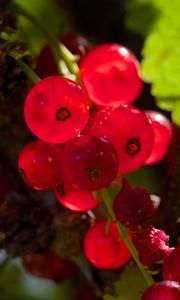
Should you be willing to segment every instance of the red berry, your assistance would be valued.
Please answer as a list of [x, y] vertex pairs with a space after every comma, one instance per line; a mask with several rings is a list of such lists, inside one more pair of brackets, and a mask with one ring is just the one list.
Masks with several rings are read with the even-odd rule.
[[163, 278], [166, 280], [170, 280], [175, 281], [180, 283], [180, 246], [178, 247], [176, 247], [172, 253], [165, 259], [163, 266]]
[[106, 108], [99, 111], [93, 116], [91, 118], [86, 130], [86, 134], [96, 136], [100, 136], [110, 141], [114, 146], [118, 154], [119, 162], [119, 173], [128, 173], [133, 171], [141, 167], [144, 163], [150, 154], [152, 150], [153, 142], [153, 131], [151, 126], [144, 112], [130, 105], [122, 105], [115, 108], [111, 107]]
[[161, 281], [163, 282], [158, 282], [148, 288], [143, 295], [141, 299], [142, 300], [180, 300], [180, 284], [176, 283], [178, 282], [168, 281]]
[[83, 191], [78, 189], [74, 187], [69, 183], [67, 181], [63, 180], [60, 184], [57, 185], [54, 191], [55, 195], [59, 202], [67, 208], [73, 211], [77, 211], [78, 212], [90, 210], [96, 207], [102, 200], [102, 198], [95, 200], [92, 194], [92, 192], [88, 191]]
[[55, 146], [51, 144], [41, 141], [35, 141], [25, 146], [19, 154], [18, 165], [19, 170], [20, 174], [23, 178], [27, 185], [34, 189], [41, 190], [48, 190], [55, 186], [60, 180], [62, 175], [61, 170], [61, 153], [59, 149]]
[[24, 256], [23, 259], [23, 263], [26, 269], [31, 273], [36, 276], [48, 279], [51, 279], [58, 282], [64, 280], [64, 279], [73, 277], [77, 275], [79, 271], [76, 265], [72, 262], [66, 259], [63, 259], [58, 256], [52, 251], [48, 251], [44, 253], [38, 254], [37, 253]]
[[150, 196], [146, 190], [140, 187], [133, 188], [129, 185], [127, 180], [125, 178], [123, 181], [123, 186], [119, 193], [116, 196], [114, 204], [114, 213], [115, 211], [117, 217], [120, 221], [122, 224], [131, 229], [135, 229], [140, 225], [148, 221], [153, 215], [155, 213], [155, 209], [152, 201], [150, 197]]
[[87, 91], [89, 97], [94, 103], [98, 105], [103, 106], [118, 104], [127, 104], [133, 102], [140, 94], [142, 90], [143, 85], [139, 75], [139, 67], [138, 62], [136, 58], [132, 52], [128, 49], [121, 45], [115, 44], [105, 44], [97, 47], [88, 52], [82, 61], [80, 65], [80, 77]]
[[157, 163], [165, 157], [167, 152], [172, 135], [172, 127], [170, 122], [165, 116], [158, 112], [152, 111], [146, 111], [146, 116], [150, 119], [154, 134], [154, 143], [152, 151], [145, 163], [145, 165], [149, 165]]
[[[41, 77], [39, 78], [44, 78], [50, 76], [59, 75], [59, 74], [53, 55], [49, 46], [50, 45], [45, 45], [38, 57], [36, 63], [36, 67], [35, 69], [36, 73]], [[92, 47], [90, 43], [82, 36], [74, 33], [70, 33], [68, 34], [62, 35], [58, 37], [58, 40], [64, 44], [74, 55], [79, 55], [81, 59], [82, 58], [88, 50]]]
[[31, 90], [27, 96], [24, 109], [26, 123], [33, 133], [41, 139], [48, 142], [55, 143], [63, 143], [78, 136], [85, 126], [89, 117], [89, 108], [87, 104], [87, 100], [83, 90], [78, 84], [68, 79], [58, 76], [46, 78], [37, 83]]
[[82, 136], [75, 139], [66, 144], [64, 150], [62, 154], [62, 171], [64, 175], [71, 184], [76, 187], [83, 190], [97, 190], [110, 184], [112, 180], [116, 177], [118, 170], [118, 161], [116, 153], [113, 146], [107, 141], [101, 138], [93, 136]]
[[170, 255], [174, 248], [170, 248], [169, 245], [169, 236], [165, 234], [165, 232], [161, 230], [155, 228], [151, 225], [145, 225], [142, 230], [142, 232], [134, 234], [132, 240], [139, 254], [139, 257], [142, 263], [143, 264], [149, 266], [156, 262], [157, 262], [163, 259], [169, 255]]
[[89, 261], [95, 266], [99, 268], [106, 269], [112, 269], [120, 267], [127, 263], [131, 257], [131, 254], [123, 240], [120, 240], [120, 236], [117, 228], [113, 220], [110, 225], [109, 232], [107, 235], [105, 232], [107, 222], [104, 220], [98, 222], [92, 227], [89, 230], [86, 234], [84, 242], [84, 248], [85, 254]]

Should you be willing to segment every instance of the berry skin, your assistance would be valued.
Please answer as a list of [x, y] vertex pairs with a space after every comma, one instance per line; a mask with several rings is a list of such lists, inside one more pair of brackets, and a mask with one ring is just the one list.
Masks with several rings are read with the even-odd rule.
[[32, 188], [37, 190], [41, 190], [45, 191], [50, 189], [56, 185], [62, 177], [61, 168], [61, 153], [59, 149], [55, 146], [51, 144], [41, 141], [35, 141], [25, 146], [19, 154], [18, 163], [19, 172], [26, 184]]
[[116, 196], [114, 203], [114, 211], [116, 215], [116, 216], [120, 221], [122, 224], [131, 229], [134, 230], [140, 225], [146, 222], [152, 217], [155, 212], [155, 209], [152, 201], [149, 194], [148, 193], [145, 189], [138, 187], [134, 188], [134, 189], [131, 187], [126, 179], [123, 179], [123, 186], [119, 193]]
[[84, 190], [97, 190], [106, 186], [116, 177], [118, 170], [118, 161], [116, 153], [113, 146], [107, 141], [101, 138], [93, 136], [82, 136], [71, 141], [65, 145], [64, 150], [62, 154], [62, 171], [65, 178], [75, 187]]
[[111, 222], [108, 235], [105, 232], [107, 221], [103, 220], [99, 221], [92, 227], [89, 230], [86, 234], [84, 241], [84, 251], [87, 258], [95, 267], [103, 269], [114, 269], [122, 266], [128, 262], [131, 258], [131, 254], [123, 240], [120, 240], [119, 233], [116, 226], [114, 222]]
[[154, 143], [152, 151], [150, 155], [146, 161], [145, 164], [146, 165], [156, 164], [157, 163], [165, 157], [172, 137], [172, 127], [170, 122], [165, 116], [158, 112], [154, 111], [146, 111], [146, 116], [150, 119], [154, 134]]
[[52, 143], [63, 143], [78, 136], [85, 126], [89, 117], [89, 108], [87, 104], [87, 100], [84, 92], [78, 84], [68, 79], [58, 76], [44, 78], [34, 86], [29, 93], [26, 98], [24, 109], [25, 120], [28, 126], [33, 133], [42, 140]]
[[170, 248], [169, 245], [169, 236], [165, 234], [165, 232], [161, 230], [155, 228], [151, 225], [145, 225], [142, 230], [142, 232], [134, 234], [132, 240], [138, 252], [140, 260], [144, 265], [149, 266], [156, 262], [157, 262], [165, 258], [172, 253], [172, 252], [174, 248]]
[[54, 191], [56, 197], [61, 204], [72, 211], [81, 212], [93, 209], [94, 208], [104, 199], [101, 198], [95, 200], [92, 194], [92, 192], [88, 191], [83, 191], [78, 189], [74, 187], [66, 181], [64, 180], [63, 182], [57, 185]]
[[153, 142], [153, 131], [150, 123], [149, 123], [145, 113], [134, 107], [130, 105], [121, 105], [117, 107], [108, 107], [99, 111], [93, 116], [91, 118], [86, 130], [87, 135], [101, 136], [111, 142], [114, 146], [118, 154], [119, 162], [119, 173], [129, 173], [141, 167], [144, 163], [150, 154], [152, 150]]
[[80, 65], [80, 77], [82, 82], [86, 89], [88, 95], [91, 101], [95, 104], [101, 106], [124, 104], [128, 104], [134, 101], [140, 94], [142, 90], [143, 85], [139, 75], [139, 67], [138, 62], [136, 58], [132, 52], [128, 49], [121, 45], [108, 43], [97, 47], [88, 52], [82, 61]]
[[71, 278], [76, 276], [77, 275], [79, 271], [76, 265], [72, 262], [66, 259], [63, 259], [58, 256], [52, 251], [50, 250], [44, 253], [38, 254], [37, 253], [24, 256], [23, 259], [23, 264], [27, 270], [28, 271], [34, 275], [42, 278], [51, 279], [57, 282], [61, 281], [67, 278]]
[[178, 247], [176, 247], [172, 253], [164, 260], [163, 268], [162, 273], [163, 271], [163, 276], [164, 280], [170, 280], [175, 281], [180, 283], [180, 246]]
[[158, 282], [148, 288], [143, 295], [141, 299], [142, 300], [180, 300], [180, 284], [176, 283], [178, 282], [168, 281], [160, 281], [162, 282]]
[[[53, 55], [49, 46], [50, 45], [45, 45], [45, 46], [42, 50], [37, 59], [36, 64], [35, 72], [37, 73], [40, 78], [46, 78], [44, 77], [59, 75], [59, 74]], [[90, 43], [82, 36], [77, 34], [71, 33], [68, 34], [59, 36], [58, 39], [61, 42], [75, 55], [78, 55], [82, 60], [82, 58], [88, 50], [92, 47]]]

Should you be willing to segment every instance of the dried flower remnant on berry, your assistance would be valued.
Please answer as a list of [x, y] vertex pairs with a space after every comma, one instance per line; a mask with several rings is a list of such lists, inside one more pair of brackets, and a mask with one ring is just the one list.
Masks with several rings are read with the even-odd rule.
[[115, 198], [114, 206], [114, 210], [118, 219], [119, 219], [122, 224], [131, 229], [134, 230], [140, 225], [144, 224], [146, 222], [152, 217], [155, 212], [155, 209], [152, 201], [150, 197], [150, 196], [146, 190], [140, 187], [133, 188], [131, 187], [126, 179], [123, 179], [123, 184], [122, 188]]
[[139, 254], [139, 257], [143, 265], [149, 266], [156, 262], [160, 261], [166, 257], [171, 254], [174, 248], [169, 247], [169, 236], [165, 234], [166, 233], [162, 230], [154, 228], [152, 225], [145, 225], [140, 233], [134, 234], [132, 240]]

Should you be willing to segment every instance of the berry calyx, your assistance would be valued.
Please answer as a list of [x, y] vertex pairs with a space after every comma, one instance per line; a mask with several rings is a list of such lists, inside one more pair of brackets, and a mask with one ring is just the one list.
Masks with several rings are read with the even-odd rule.
[[179, 246], [174, 249], [174, 250], [164, 261], [163, 268], [162, 273], [163, 271], [163, 276], [164, 280], [170, 280], [175, 281], [180, 283], [180, 246]]
[[86, 234], [84, 241], [84, 251], [87, 258], [92, 264], [98, 268], [107, 269], [112, 269], [120, 267], [127, 263], [131, 257], [131, 254], [124, 241], [120, 240], [119, 233], [115, 224], [112, 220], [109, 227], [109, 231], [110, 232], [106, 233], [106, 228], [107, 222], [104, 220], [97, 222], [94, 226], [90, 228]]
[[65, 145], [62, 155], [62, 171], [66, 179], [75, 187], [84, 190], [97, 190], [106, 186], [116, 177], [118, 170], [118, 161], [116, 152], [113, 146], [107, 141], [99, 137], [91, 136], [82, 136], [71, 141]]
[[151, 123], [154, 134], [154, 142], [151, 154], [150, 155], [147, 160], [146, 159], [145, 165], [149, 165], [157, 163], [165, 157], [167, 153], [168, 149], [172, 136], [172, 126], [170, 121], [162, 114], [158, 112], [154, 111], [145, 111], [145, 112]]
[[133, 102], [141, 93], [143, 84], [140, 78], [139, 71], [139, 65], [137, 60], [133, 53], [128, 49], [121, 45], [117, 44], [113, 44], [109, 43], [97, 47], [88, 52], [80, 64], [80, 77], [91, 101], [97, 105], [102, 106], [123, 104], [127, 104]]
[[72, 262], [66, 259], [63, 259], [59, 257], [56, 253], [51, 250], [47, 251], [47, 252], [39, 254], [36, 253], [27, 255], [23, 257], [23, 264], [28, 272], [32, 273], [34, 275], [39, 277], [53, 280], [57, 282], [61, 281], [67, 278], [71, 278], [76, 276], [77, 275], [79, 271], [76, 265]]
[[143, 227], [141, 232], [137, 233], [134, 234], [132, 240], [138, 252], [140, 261], [145, 265], [148, 266], [165, 258], [169, 255], [171, 254], [174, 249], [169, 247], [169, 236], [165, 234], [164, 230], [157, 229], [152, 226], [147, 224]]
[[20, 175], [26, 183], [30, 187], [37, 190], [43, 190], [45, 191], [50, 189], [56, 185], [62, 177], [61, 168], [61, 151], [55, 146], [51, 144], [41, 141], [35, 141], [25, 146], [21, 151], [19, 155], [18, 162], [18, 166]]
[[176, 283], [178, 282], [170, 281], [160, 281], [162, 282], [158, 282], [148, 288], [144, 293], [141, 299], [142, 300], [179, 300], [180, 298], [180, 284]]
[[146, 222], [152, 217], [155, 212], [155, 209], [152, 201], [150, 197], [150, 196], [146, 190], [140, 187], [133, 188], [131, 187], [126, 179], [123, 179], [123, 185], [120, 191], [116, 196], [114, 204], [114, 211], [116, 215], [117, 219], [119, 219], [122, 224], [131, 229], [134, 230], [140, 225], [144, 224]]
[[67, 181], [63, 180], [60, 184], [57, 185], [54, 191], [56, 197], [61, 204], [67, 208], [73, 211], [80, 212], [89, 210], [94, 208], [103, 200], [100, 196], [98, 199], [94, 199], [92, 192], [88, 191], [83, 191], [78, 189], [74, 187], [69, 183]]
[[88, 125], [86, 129], [86, 134], [91, 135], [103, 137], [113, 144], [117, 152], [119, 160], [119, 173], [128, 173], [138, 169], [143, 165], [149, 156], [152, 150], [153, 144], [153, 131], [151, 125], [146, 117], [145, 113], [134, 107], [130, 105], [120, 105], [116, 107], [109, 107], [100, 110], [91, 117]]
[[63, 143], [78, 136], [85, 127], [89, 117], [89, 108], [86, 96], [82, 88], [76, 83], [66, 78], [58, 76], [46, 78], [37, 83], [30, 91], [26, 98], [24, 109], [25, 120], [28, 126], [33, 133], [42, 140], [52, 143]]

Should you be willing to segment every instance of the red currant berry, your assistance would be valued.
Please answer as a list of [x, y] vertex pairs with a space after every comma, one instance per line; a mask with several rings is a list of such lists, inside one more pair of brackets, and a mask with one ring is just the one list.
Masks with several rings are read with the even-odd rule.
[[111, 142], [114, 146], [118, 154], [119, 162], [119, 173], [128, 173], [133, 171], [141, 167], [144, 163], [150, 154], [152, 150], [153, 142], [153, 132], [152, 127], [147, 118], [145, 113], [134, 107], [130, 105], [122, 105], [115, 108], [113, 107], [108, 107], [99, 111], [93, 116], [91, 118], [86, 130], [86, 134], [90, 135], [99, 136], [103, 137]]
[[180, 246], [178, 247], [176, 247], [172, 253], [165, 259], [163, 266], [163, 278], [166, 280], [170, 280], [175, 281], [180, 283]]
[[126, 245], [120, 238], [119, 233], [116, 226], [114, 222], [111, 222], [110, 225], [108, 234], [105, 232], [107, 224], [108, 223], [104, 220], [98, 222], [92, 227], [89, 230], [86, 234], [84, 242], [84, 248], [85, 254], [88, 260], [95, 266], [99, 268], [106, 269], [112, 269], [120, 267], [127, 263], [131, 257], [131, 254]]
[[23, 257], [23, 264], [27, 270], [28, 271], [34, 275], [40, 277], [48, 279], [51, 279], [58, 282], [63, 280], [67, 278], [71, 278], [77, 275], [79, 271], [76, 265], [72, 262], [66, 259], [63, 259], [57, 256], [54, 252], [50, 250], [46, 252], [41, 254], [33, 254], [27, 255]]
[[165, 116], [158, 112], [152, 111], [146, 111], [146, 116], [150, 119], [154, 134], [154, 143], [152, 151], [145, 163], [145, 165], [149, 165], [157, 163], [165, 157], [167, 152], [172, 135], [172, 127], [170, 122]]
[[62, 154], [62, 171], [64, 175], [71, 184], [76, 187], [83, 190], [97, 190], [106, 186], [116, 177], [118, 170], [118, 161], [116, 153], [113, 146], [107, 141], [101, 138], [93, 136], [82, 136], [67, 143]]
[[155, 209], [152, 201], [150, 197], [150, 196], [146, 190], [140, 187], [133, 188], [128, 184], [127, 180], [123, 179], [123, 186], [119, 193], [116, 196], [114, 204], [114, 211], [117, 217], [123, 225], [133, 230], [137, 228], [138, 226], [143, 224], [149, 220], [153, 215], [155, 213]]
[[55, 146], [42, 141], [35, 141], [25, 146], [19, 154], [18, 165], [19, 170], [20, 174], [27, 185], [34, 189], [47, 191], [56, 185], [60, 180], [62, 175], [61, 170], [61, 153], [59, 149]]
[[87, 104], [87, 100], [83, 90], [77, 83], [65, 78], [56, 76], [54, 77], [49, 77], [42, 80], [33, 87], [27, 96], [24, 109], [25, 119], [28, 126], [34, 134], [43, 140], [52, 143], [63, 143], [78, 136], [85, 126], [89, 117], [89, 108]]
[[[59, 74], [53, 55], [49, 46], [50, 45], [45, 45], [38, 57], [36, 62], [36, 66], [35, 70], [37, 74], [38, 74], [40, 78], [46, 78], [44, 77], [59, 75]], [[64, 44], [74, 55], [79, 55], [80, 59], [85, 55], [88, 50], [92, 47], [90, 43], [82, 36], [77, 34], [71, 33], [63, 35], [62, 35], [58, 37], [58, 40]]]
[[88, 52], [82, 61], [80, 65], [80, 77], [87, 91], [89, 97], [94, 103], [98, 105], [103, 106], [118, 104], [127, 104], [133, 102], [140, 94], [142, 90], [143, 85], [139, 75], [139, 67], [138, 62], [133, 53], [128, 49], [121, 45], [115, 44], [105, 44], [97, 47]]
[[158, 282], [148, 288], [143, 295], [141, 299], [142, 300], [180, 300], [180, 284], [176, 283], [178, 282], [168, 281], [161, 281], [163, 282]]
[[83, 191], [76, 188], [71, 185], [71, 184], [64, 180], [64, 181], [57, 185], [54, 191], [56, 197], [61, 204], [70, 210], [78, 212], [90, 210], [96, 207], [102, 200], [102, 198], [95, 200], [92, 194], [92, 192], [88, 191]]

